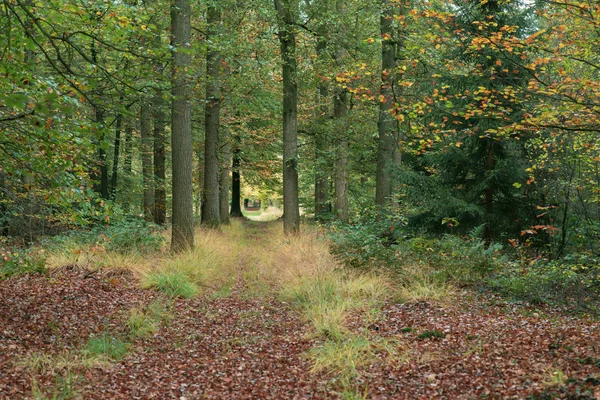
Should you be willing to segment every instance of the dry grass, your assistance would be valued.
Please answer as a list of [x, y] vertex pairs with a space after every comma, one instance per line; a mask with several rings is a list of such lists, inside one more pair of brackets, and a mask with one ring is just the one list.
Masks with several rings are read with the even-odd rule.
[[165, 257], [153, 266], [146, 264], [146, 268], [140, 271], [143, 287], [158, 287], [172, 296], [192, 297], [200, 291], [222, 291], [224, 287], [233, 286], [235, 279], [235, 271], [239, 258], [239, 241], [235, 240], [242, 237], [243, 233], [240, 221], [233, 221], [231, 225], [223, 228], [223, 231], [208, 229], [197, 229], [195, 233], [195, 245], [193, 250], [175, 256]]
[[17, 364], [32, 372], [44, 374], [52, 374], [56, 375], [65, 372], [70, 372], [81, 368], [85, 369], [100, 368], [105, 367], [109, 362], [108, 358], [89, 354], [84, 351], [71, 351], [67, 350], [58, 354], [32, 353], [17, 362]]
[[403, 302], [407, 302], [430, 301], [442, 303], [450, 303], [456, 296], [456, 289], [452, 284], [437, 278], [426, 271], [422, 269], [414, 269], [405, 271], [405, 276], [399, 287], [397, 295], [397, 300]]

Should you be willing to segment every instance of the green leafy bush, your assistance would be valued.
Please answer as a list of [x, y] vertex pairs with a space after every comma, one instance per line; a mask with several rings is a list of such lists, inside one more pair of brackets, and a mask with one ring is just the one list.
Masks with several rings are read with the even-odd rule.
[[9, 278], [11, 276], [30, 273], [45, 273], [46, 271], [45, 265], [46, 261], [44, 254], [38, 251], [29, 250], [15, 251], [10, 251], [0, 251], [0, 280]]
[[127, 219], [113, 223], [108, 226], [97, 226], [89, 230], [85, 230], [75, 231], [68, 235], [64, 236], [59, 236], [49, 239], [45, 244], [50, 250], [59, 248], [62, 249], [84, 245], [95, 245], [103, 247], [106, 251], [113, 251], [123, 253], [137, 252], [138, 253], [149, 253], [157, 251], [164, 245], [164, 238], [160, 233], [160, 228], [155, 225], [139, 219]]
[[582, 309], [590, 308], [593, 300], [598, 300], [600, 296], [600, 266], [594, 258], [573, 256], [560, 260], [540, 260], [524, 267], [517, 263], [509, 264], [502, 270], [490, 278], [489, 283], [490, 287], [510, 297], [520, 300], [524, 300], [533, 303], [547, 303], [566, 304]]

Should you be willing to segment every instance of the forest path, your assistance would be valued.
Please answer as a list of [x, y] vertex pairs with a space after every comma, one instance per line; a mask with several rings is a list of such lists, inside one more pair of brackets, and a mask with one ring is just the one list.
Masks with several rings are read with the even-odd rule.
[[[113, 399], [215, 399], [376, 398], [380, 399], [561, 398], [591, 399], [600, 397], [600, 326], [595, 322], [566, 315], [548, 307], [533, 307], [512, 303], [498, 297], [462, 291], [449, 303], [423, 301], [403, 303], [394, 300], [394, 287], [388, 288], [386, 297], [376, 297], [381, 279], [340, 271], [317, 232], [308, 232], [295, 240], [282, 237], [280, 223], [237, 222], [219, 234], [232, 261], [220, 264], [213, 278], [207, 277], [201, 294], [193, 298], [168, 300], [156, 291], [140, 289], [138, 280], [128, 271], [104, 270], [94, 272], [76, 267], [59, 268], [45, 275], [25, 275], [0, 282], [0, 398]], [[140, 321], [133, 335], [132, 316], [153, 317], [157, 325], [145, 335]], [[99, 338], [110, 358], [91, 357]], [[115, 351], [123, 343], [123, 353]]]

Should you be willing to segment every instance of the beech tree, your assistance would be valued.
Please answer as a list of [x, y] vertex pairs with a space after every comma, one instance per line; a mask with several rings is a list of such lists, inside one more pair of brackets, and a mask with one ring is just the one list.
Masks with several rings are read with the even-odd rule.
[[275, 8], [277, 13], [278, 35], [280, 43], [283, 81], [283, 176], [284, 230], [286, 234], [292, 234], [300, 230], [300, 221], [298, 191], [298, 173], [297, 169], [298, 157], [297, 139], [298, 135], [297, 127], [298, 95], [296, 48], [296, 20], [298, 13], [298, 5], [297, 0], [274, 0]]
[[190, 0], [173, 0], [171, 7], [171, 36], [172, 58], [171, 74], [172, 90], [171, 122], [172, 142], [172, 202], [172, 227], [171, 250], [175, 252], [181, 252], [192, 248], [194, 244], [192, 169], [191, 105], [190, 99], [191, 85], [188, 69], [191, 63], [190, 47], [191, 15]]

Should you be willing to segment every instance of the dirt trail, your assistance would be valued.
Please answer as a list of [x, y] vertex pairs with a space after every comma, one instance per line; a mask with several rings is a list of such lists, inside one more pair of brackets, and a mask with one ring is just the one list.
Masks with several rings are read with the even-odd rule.
[[[233, 270], [223, 271], [236, 277], [230, 290], [207, 292], [193, 299], [176, 299], [170, 311], [171, 317], [152, 335], [145, 339], [132, 339], [127, 354], [118, 361], [90, 366], [75, 362], [56, 365], [61, 356], [77, 353], [91, 336], [110, 331], [114, 336], [127, 337], [126, 319], [132, 308], [144, 308], [161, 296], [153, 290], [141, 290], [131, 274], [109, 271], [92, 273], [78, 268], [65, 268], [52, 271], [48, 276], [36, 275], [16, 277], [0, 282], [0, 399], [34, 398], [32, 390], [42, 392], [49, 398], [115, 399], [243, 399], [346, 398], [414, 399], [529, 398], [546, 399], [554, 398], [591, 399], [600, 397], [600, 327], [594, 322], [567, 316], [548, 308], [531, 308], [488, 295], [482, 296], [465, 292], [452, 306], [424, 302], [404, 304], [387, 302], [375, 321], [367, 325], [360, 315], [352, 313], [346, 322], [349, 332], [366, 340], [392, 339], [403, 353], [392, 361], [376, 348], [374, 358], [363, 365], [357, 365], [351, 385], [356, 391], [343, 393], [336, 374], [312, 373], [307, 352], [322, 345], [327, 339], [311, 339], [311, 327], [290, 304], [279, 299], [276, 292], [256, 275], [258, 247], [273, 245], [265, 239], [268, 225], [249, 222], [237, 247], [231, 247], [238, 260]], [[22, 361], [46, 354], [49, 365], [31, 371]]]

